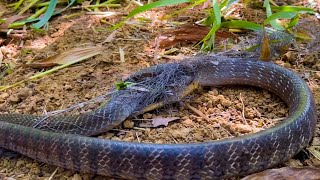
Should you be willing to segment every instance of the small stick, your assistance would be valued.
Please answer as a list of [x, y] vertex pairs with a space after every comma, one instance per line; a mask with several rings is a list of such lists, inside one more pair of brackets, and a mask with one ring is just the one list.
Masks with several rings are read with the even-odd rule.
[[55, 170], [48, 179], [48, 180], [52, 180], [54, 176], [57, 172], [59, 168], [58, 166]]
[[136, 131], [135, 133], [136, 137], [139, 143], [141, 143], [140, 139]]
[[209, 118], [199, 110], [195, 108], [188, 103], [187, 102], [186, 106], [195, 113], [203, 118], [208, 121], [211, 121], [211, 119]]
[[[200, 111], [189, 104], [188, 103], [186, 104], [188, 108], [200, 116], [208, 121], [211, 121], [211, 119], [209, 118]], [[215, 122], [216, 122], [218, 123], [220, 128], [221, 128], [225, 131], [231, 136], [233, 136], [226, 128], [222, 127], [220, 122], [215, 120]]]
[[240, 92], [240, 97], [239, 98], [242, 104], [242, 117], [244, 121], [245, 124], [248, 125], [248, 123], [245, 117], [245, 108], [244, 103], [242, 98], [242, 94]]

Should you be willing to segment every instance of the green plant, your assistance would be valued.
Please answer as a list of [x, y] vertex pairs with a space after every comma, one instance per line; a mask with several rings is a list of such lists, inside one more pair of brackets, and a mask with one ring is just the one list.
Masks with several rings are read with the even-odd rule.
[[[282, 31], [292, 27], [298, 23], [299, 18], [299, 14], [306, 13], [315, 14], [311, 8], [300, 7], [294, 6], [271, 6], [269, 0], [264, 0], [263, 6], [266, 10], [267, 17], [262, 25], [255, 23], [246, 21], [238, 20], [224, 20], [224, 16], [231, 5], [238, 2], [237, 0], [221, 0], [219, 4], [217, 0], [212, 0], [212, 9], [210, 9], [208, 13], [208, 17], [203, 21], [203, 24], [211, 27], [211, 29], [204, 39], [201, 41], [203, 50], [213, 50], [214, 46], [215, 35], [218, 30], [223, 27], [226, 28], [235, 28], [246, 29], [256, 31], [262, 31], [264, 26], [271, 25], [271, 27], [277, 30]], [[122, 21], [114, 26], [113, 29], [120, 27], [126, 20], [134, 16], [139, 13], [149, 10], [153, 8], [164, 6], [185, 3], [192, 3], [187, 7], [192, 7], [204, 2], [203, 0], [159, 0], [159, 1], [148, 4], [138, 7], [131, 11], [127, 17]], [[290, 19], [289, 23], [285, 25], [282, 25], [276, 21], [279, 19]], [[272, 12], [276, 12], [273, 14]]]

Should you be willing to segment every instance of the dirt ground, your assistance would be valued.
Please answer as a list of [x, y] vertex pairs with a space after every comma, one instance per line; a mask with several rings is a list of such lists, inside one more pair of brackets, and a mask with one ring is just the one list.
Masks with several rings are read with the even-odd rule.
[[[138, 18], [132, 20], [114, 33], [108, 30], [109, 26], [118, 21], [122, 13], [126, 11], [124, 7], [111, 10], [119, 13], [119, 15], [108, 17], [84, 14], [71, 18], [60, 16], [53, 18], [47, 32], [41, 33], [28, 30], [25, 37], [21, 40], [9, 39], [1, 47], [6, 62], [14, 65], [13, 72], [0, 80], [0, 85], [14, 84], [43, 70], [23, 66], [27, 61], [41, 59], [78, 47], [85, 47], [100, 44], [106, 40], [111, 40], [102, 44], [104, 51], [92, 58], [41, 78], [4, 91], [0, 93], [0, 113], [42, 114], [51, 111], [64, 109], [78, 103], [83, 102], [104, 94], [110, 90], [114, 83], [127, 77], [132, 73], [142, 68], [161, 63], [178, 61], [188, 56], [196, 55], [200, 48], [187, 43], [177, 44], [173, 53], [154, 47], [154, 38], [168, 29], [174, 28], [177, 22], [184, 23], [193, 22], [204, 15], [200, 8], [187, 12], [182, 16], [168, 20], [160, 21], [160, 17], [178, 7], [170, 8], [160, 8], [151, 12], [143, 13], [138, 16], [150, 19], [151, 21], [139, 21]], [[288, 108], [276, 95], [261, 89], [250, 87], [236, 87], [203, 88], [189, 96], [183, 101], [139, 116], [134, 119], [127, 120], [124, 125], [102, 135], [99, 138], [127, 141], [161, 143], [182, 143], [201, 142], [233, 137], [262, 130], [272, 126], [287, 116]], [[20, 155], [0, 158], [0, 178], [9, 179], [66, 179], [71, 180], [106, 179], [106, 177], [74, 172], [39, 162]], [[296, 72], [304, 78], [314, 94], [319, 114], [320, 110], [320, 63], [318, 59], [320, 50], [316, 43], [320, 36], [313, 32], [314, 45], [297, 43], [300, 52], [289, 51], [274, 61], [279, 64]], [[305, 149], [294, 158], [280, 166], [311, 166], [320, 167], [320, 160], [311, 154], [320, 149], [320, 124], [318, 124], [314, 138], [309, 149]], [[176, 117], [167, 127], [150, 127], [150, 121], [156, 118], [164, 119]], [[249, 20], [254, 19], [258, 22], [259, 12], [240, 11], [234, 13]], [[319, 20], [314, 17], [305, 16], [315, 26], [307, 30], [317, 32], [320, 28]], [[100, 104], [96, 103], [77, 111], [81, 112], [96, 108]], [[124, 51], [124, 61], [120, 57], [119, 48]], [[75, 13], [70, 11], [65, 14]]]

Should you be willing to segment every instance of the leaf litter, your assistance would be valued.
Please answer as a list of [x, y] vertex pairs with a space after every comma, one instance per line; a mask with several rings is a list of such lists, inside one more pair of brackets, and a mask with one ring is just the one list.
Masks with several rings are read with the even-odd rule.
[[[135, 118], [129, 119], [125, 127], [118, 127], [112, 131], [100, 136], [100, 138], [127, 141], [161, 143], [180, 143], [203, 142], [232, 137], [254, 132], [273, 126], [287, 116], [288, 110], [282, 101], [274, 95], [260, 89], [252, 88], [235, 87], [231, 88], [217, 88], [201, 89], [189, 96], [183, 101], [139, 116]], [[95, 97], [102, 95], [110, 89], [113, 82], [128, 76], [130, 73], [154, 63], [154, 58], [145, 52], [146, 42], [122, 40], [137, 38], [144, 39], [144, 35], [151, 36], [148, 34], [123, 27], [116, 35], [112, 35], [111, 42], [106, 43], [105, 51], [87, 61], [74, 65], [30, 83], [22, 84], [22, 88], [11, 88], [0, 95], [0, 108], [3, 113], [14, 113], [43, 114], [43, 111], [50, 111], [63, 109], [80, 102], [84, 102]], [[105, 177], [71, 171], [41, 163], [24, 157], [16, 158], [2, 158], [0, 162], [0, 176], [17, 179], [48, 179], [51, 175], [55, 179], [101, 179]], [[71, 49], [82, 43], [90, 43], [97, 44], [103, 42], [111, 33], [102, 31], [97, 34], [88, 28], [88, 24], [102, 28], [107, 27], [92, 17], [80, 17], [77, 24], [61, 34], [61, 38], [56, 39], [53, 44], [44, 49], [36, 50], [27, 54], [22, 53], [11, 59], [17, 64], [24, 64], [26, 57], [45, 54], [55, 52], [59, 49]], [[308, 80], [316, 99], [316, 104], [320, 103], [320, 91], [319, 82], [312, 71], [319, 71], [316, 59], [312, 58], [307, 61], [302, 57], [296, 62], [277, 61], [278, 65], [288, 63], [295, 71], [305, 73], [305, 70], [311, 70]], [[26, 74], [33, 75], [36, 70], [29, 68], [18, 68], [9, 76], [5, 77], [1, 83], [7, 84], [22, 79]], [[174, 117], [178, 117], [167, 125], [162, 125], [156, 128], [152, 127], [141, 127], [139, 119], [145, 119], [149, 122], [157, 118], [166, 123]], [[286, 165], [288, 166], [319, 165], [319, 161], [310, 155], [309, 159], [297, 158], [289, 162], [299, 162]], [[56, 18], [45, 39], [54, 39], [49, 35], [59, 30], [58, 25], [67, 20]], [[178, 56], [182, 53], [188, 55], [193, 54], [195, 49], [178, 46], [178, 50], [171, 55]], [[119, 47], [126, 47], [126, 61], [120, 64]], [[40, 35], [35, 33], [26, 41], [25, 46], [32, 46], [32, 39], [43, 39]], [[83, 107], [75, 113], [88, 111], [97, 107], [99, 103]], [[161, 63], [171, 61], [165, 58], [160, 58]], [[318, 143], [320, 138], [316, 135], [313, 142]], [[10, 53], [4, 51], [4, 56], [9, 57]], [[320, 125], [317, 130], [319, 133]]]

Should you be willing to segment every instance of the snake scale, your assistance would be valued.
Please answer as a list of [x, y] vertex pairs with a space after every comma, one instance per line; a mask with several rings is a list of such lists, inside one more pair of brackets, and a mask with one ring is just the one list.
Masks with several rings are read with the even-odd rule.
[[[222, 58], [210, 56], [200, 56], [195, 58], [178, 63], [164, 64], [145, 69], [131, 76], [128, 80], [140, 83], [147, 81], [158, 82], [157, 78], [166, 79], [164, 83], [158, 84], [160, 91], [166, 91], [165, 93], [157, 92], [158, 96], [151, 101], [147, 101], [157, 89], [149, 91], [137, 88], [130, 91], [136, 91], [128, 94], [129, 90], [120, 90], [118, 94], [112, 97], [110, 103], [99, 109], [87, 114], [71, 116], [58, 116], [40, 121], [41, 117], [28, 115], [14, 114], [0, 114], [0, 147], [17, 152], [39, 161], [77, 171], [87, 172], [112, 177], [119, 177], [127, 179], [220, 179], [245, 175], [267, 169], [287, 160], [307, 146], [313, 135], [317, 118], [317, 113], [312, 94], [304, 81], [299, 76], [292, 72], [272, 63], [253, 60], [226, 58]], [[202, 86], [239, 85], [247, 85], [259, 87], [270, 91], [278, 95], [289, 107], [289, 115], [285, 120], [273, 127], [256, 133], [235, 138], [202, 143], [184, 144], [159, 144], [124, 142], [101, 139], [87, 136], [101, 133], [119, 124], [127, 117], [142, 110], [145, 106], [163, 99], [168, 103], [180, 100], [182, 91], [178, 90], [196, 82]], [[179, 84], [178, 88], [172, 86]], [[155, 78], [157, 81], [149, 81]], [[55, 123], [56, 119], [59, 123]]]

